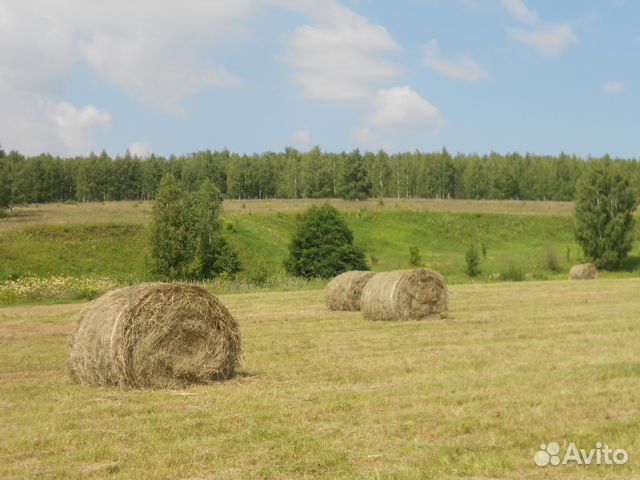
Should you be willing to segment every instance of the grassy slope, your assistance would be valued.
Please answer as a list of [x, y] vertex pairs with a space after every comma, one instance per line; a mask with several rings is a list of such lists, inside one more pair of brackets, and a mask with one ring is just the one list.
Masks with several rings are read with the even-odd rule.
[[58, 275], [73, 276], [91, 275], [108, 276], [122, 281], [133, 280], [141, 280], [145, 275], [146, 238], [144, 228], [140, 225], [104, 225], [35, 226], [0, 234], [0, 279], [12, 274], [31, 275], [46, 277]]
[[[364, 246], [369, 256], [374, 257], [373, 270], [387, 270], [408, 267], [408, 249], [411, 244], [419, 247], [425, 264], [442, 272], [451, 283], [466, 282], [464, 252], [470, 243], [484, 243], [488, 246], [487, 257], [482, 259], [482, 280], [504, 269], [511, 263], [535, 278], [557, 278], [565, 276], [570, 265], [580, 260], [572, 232], [571, 217], [493, 214], [362, 210], [344, 212], [355, 234], [356, 241]], [[140, 224], [105, 224], [96, 225], [44, 225], [24, 227], [0, 233], [0, 280], [12, 274], [45, 276], [60, 275], [93, 275], [106, 276], [122, 281], [140, 281], [148, 278], [145, 265], [147, 254], [144, 225]], [[226, 221], [234, 225], [235, 232], [227, 231], [227, 236], [239, 252], [246, 271], [244, 275], [250, 280], [264, 278], [264, 271], [271, 275], [282, 271], [282, 262], [288, 253], [286, 247], [295, 224], [296, 214], [279, 212], [268, 214], [230, 214]], [[552, 273], [545, 269], [540, 260], [547, 247], [554, 247], [563, 266], [561, 273]], [[566, 260], [567, 248], [570, 252], [570, 259]]]
[[[0, 310], [0, 478], [400, 478], [639, 478], [640, 416], [637, 406], [640, 376], [637, 348], [639, 343], [640, 279], [577, 282], [457, 285], [450, 288], [453, 318], [445, 321], [390, 323], [364, 321], [358, 313], [333, 313], [322, 308], [322, 292], [256, 293], [222, 297], [241, 324], [245, 354], [244, 374], [227, 383], [192, 387], [182, 391], [128, 391], [72, 385], [64, 370], [73, 318], [82, 305], [6, 308]], [[531, 460], [541, 442], [576, 442], [580, 448], [592, 449], [597, 441], [629, 451], [631, 463], [624, 467], [573, 466], [537, 468]]]
[[[225, 213], [229, 215], [248, 214], [297, 213], [312, 206], [328, 202], [344, 211], [357, 211], [363, 209], [389, 211], [427, 211], [457, 213], [505, 213], [517, 215], [538, 215], [571, 216], [573, 208], [573, 202], [472, 200], [397, 199], [386, 199], [382, 206], [374, 199], [363, 201], [348, 201], [336, 199], [314, 199], [280, 200], [271, 199], [255, 200], [226, 200], [224, 204]], [[21, 206], [14, 209], [14, 215], [6, 217], [0, 216], [0, 232], [31, 226], [43, 225], [94, 224], [114, 223], [137, 224], [146, 223], [150, 216], [152, 201], [122, 201], [116, 202], [71, 203], [60, 204], [56, 203]]]

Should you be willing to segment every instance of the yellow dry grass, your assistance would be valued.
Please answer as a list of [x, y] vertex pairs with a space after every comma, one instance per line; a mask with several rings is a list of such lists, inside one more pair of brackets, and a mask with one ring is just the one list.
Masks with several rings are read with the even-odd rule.
[[[342, 210], [358, 210], [362, 209], [392, 211], [400, 210], [419, 211], [481, 213], [502, 213], [520, 215], [543, 215], [566, 216], [573, 215], [573, 202], [529, 201], [453, 200], [417, 199], [391, 199], [385, 199], [382, 207], [375, 198], [364, 201], [349, 201], [337, 199], [297, 199], [225, 200], [224, 205], [225, 215], [249, 213], [301, 212], [312, 206], [328, 202]], [[113, 201], [70, 204], [60, 204], [56, 203], [24, 206], [14, 208], [15, 215], [0, 219], [0, 232], [34, 225], [95, 224], [111, 223], [136, 224], [146, 223], [150, 217], [152, 202]]]
[[[238, 294], [221, 297], [241, 325], [245, 350], [245, 369], [236, 379], [225, 383], [163, 391], [126, 391], [115, 388], [78, 386], [66, 377], [67, 348], [74, 316], [83, 305], [0, 308], [0, 478], [9, 478], [375, 478], [638, 478], [640, 453], [640, 321], [640, 279], [575, 282], [568, 281], [462, 285], [450, 286], [452, 319], [390, 323], [364, 321], [359, 312], [330, 312], [323, 305], [323, 291]], [[540, 442], [574, 442], [588, 450], [598, 441], [630, 451], [629, 466], [536, 467], [532, 460]]]

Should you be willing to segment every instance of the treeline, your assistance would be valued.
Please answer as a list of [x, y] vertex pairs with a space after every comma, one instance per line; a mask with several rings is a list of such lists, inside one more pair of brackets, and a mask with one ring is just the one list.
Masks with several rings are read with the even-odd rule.
[[[161, 179], [169, 171], [188, 192], [196, 192], [206, 180], [213, 182], [227, 198], [245, 199], [262, 198], [319, 198], [340, 197], [350, 199], [374, 197], [480, 199], [567, 200], [574, 199], [576, 182], [586, 168], [586, 159], [562, 154], [556, 157], [517, 154], [453, 155], [446, 151], [427, 153], [418, 152], [389, 155], [383, 151], [376, 153], [347, 152], [327, 153], [317, 148], [305, 153], [289, 148], [283, 152], [243, 155], [222, 151], [205, 151], [183, 156], [137, 158], [128, 154], [113, 158], [106, 154], [64, 159], [45, 154], [26, 158], [15, 151], [7, 153], [0, 150], [0, 206], [31, 203], [75, 201], [144, 200], [154, 199]], [[615, 160], [616, 164], [629, 175], [635, 188], [640, 188], [640, 169], [637, 160]]]

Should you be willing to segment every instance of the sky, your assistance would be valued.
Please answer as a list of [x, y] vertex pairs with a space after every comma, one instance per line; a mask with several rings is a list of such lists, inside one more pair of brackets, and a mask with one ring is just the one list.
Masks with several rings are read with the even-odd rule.
[[633, 0], [339, 0], [109, 0], [0, 0], [0, 146], [30, 155], [47, 152], [64, 157], [105, 150], [114, 156], [129, 151], [136, 156], [184, 154], [207, 149], [249, 153], [282, 150], [289, 146], [305, 151], [317, 145], [327, 151], [384, 149], [390, 152], [447, 150], [466, 153], [512, 152], [640, 157], [640, 2]]

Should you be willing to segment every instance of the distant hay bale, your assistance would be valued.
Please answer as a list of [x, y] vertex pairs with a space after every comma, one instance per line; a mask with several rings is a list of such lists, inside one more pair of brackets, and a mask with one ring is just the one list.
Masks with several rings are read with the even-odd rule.
[[100, 297], [87, 306], [81, 314], [71, 343], [69, 367], [72, 378], [79, 383], [95, 385], [115, 385], [134, 388], [160, 388], [181, 386], [192, 383], [203, 383], [230, 378], [239, 364], [241, 352], [241, 340], [238, 325], [230, 313], [218, 299], [201, 286], [186, 284], [151, 283], [117, 289]]
[[347, 311], [359, 311], [361, 307], [361, 300], [363, 288], [369, 280], [375, 273], [368, 271], [349, 271], [336, 276], [329, 283], [325, 289], [325, 299], [326, 305], [330, 310]]
[[362, 312], [365, 319], [372, 320], [415, 320], [433, 318], [446, 318], [448, 313], [448, 290], [444, 278], [437, 272], [424, 268], [410, 270], [403, 270], [380, 273], [371, 278], [364, 288], [362, 296]]
[[590, 263], [575, 265], [570, 269], [569, 276], [569, 280], [588, 280], [597, 278], [597, 270], [595, 264]]

